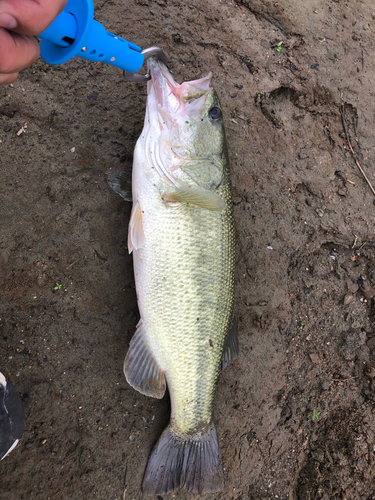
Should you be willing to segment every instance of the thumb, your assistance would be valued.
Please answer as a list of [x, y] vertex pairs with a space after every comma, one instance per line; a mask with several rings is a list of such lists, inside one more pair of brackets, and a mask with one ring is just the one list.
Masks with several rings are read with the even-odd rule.
[[66, 4], [66, 0], [0, 0], [0, 27], [11, 30], [23, 35], [32, 36], [36, 36], [45, 30], [63, 10]]
[[[20, 71], [33, 63], [38, 58], [40, 53], [37, 39], [33, 37], [29, 37], [8, 31], [8, 30], [0, 28], [0, 76], [7, 74], [10, 76]], [[5, 84], [0, 81], [0, 85]]]
[[0, 14], [0, 27], [10, 30], [14, 30], [17, 26], [18, 24], [16, 19], [12, 15], [5, 12], [1, 13]]

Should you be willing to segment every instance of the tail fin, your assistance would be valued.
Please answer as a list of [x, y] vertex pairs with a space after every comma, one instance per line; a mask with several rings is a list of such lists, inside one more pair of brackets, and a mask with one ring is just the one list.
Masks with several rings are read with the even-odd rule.
[[191, 492], [200, 494], [204, 493], [217, 492], [223, 489], [224, 483], [220, 452], [215, 425], [211, 424], [209, 429], [190, 437], [177, 434], [173, 431], [170, 425], [165, 429], [152, 452], [148, 463], [143, 482], [143, 489], [144, 493], [162, 494], [182, 486]]

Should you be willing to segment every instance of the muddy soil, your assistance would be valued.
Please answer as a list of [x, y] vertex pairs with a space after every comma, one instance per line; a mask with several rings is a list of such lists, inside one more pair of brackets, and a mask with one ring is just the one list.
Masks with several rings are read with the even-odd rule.
[[[236, 313], [239, 317], [240, 357], [221, 374], [217, 392], [215, 414], [225, 473], [225, 489], [221, 494], [205, 496], [212, 499], [367, 500], [375, 498], [375, 289], [375, 197], [357, 167], [343, 127], [343, 116], [355, 155], [371, 181], [375, 181], [375, 88], [375, 8], [372, 0], [243, 0], [236, 2], [224, 0], [128, 0], [96, 0], [96, 18], [111, 31], [145, 48], [157, 44], [167, 53], [175, 79], [181, 83], [211, 69], [224, 111], [232, 172], [237, 245]], [[18, 447], [0, 465], [0, 499], [5, 500], [91, 499], [110, 500], [142, 500], [141, 481], [149, 453], [169, 418], [169, 401], [146, 398], [127, 385], [121, 367], [138, 319], [131, 258], [127, 250], [127, 228], [131, 206], [111, 191], [105, 178], [110, 171], [131, 171], [133, 148], [142, 128], [146, 97], [145, 85], [126, 83], [120, 70], [75, 59], [57, 68], [40, 61], [23, 73], [15, 84], [0, 88], [1, 213], [0, 221], [1, 303], [0, 367], [21, 392], [26, 414], [26, 431]], [[163, 499], [189, 499], [193, 495], [182, 491], [163, 495]]]

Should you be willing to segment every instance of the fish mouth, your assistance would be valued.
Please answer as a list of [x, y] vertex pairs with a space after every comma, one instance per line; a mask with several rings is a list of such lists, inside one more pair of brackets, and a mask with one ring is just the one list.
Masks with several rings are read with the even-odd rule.
[[149, 101], [163, 118], [165, 120], [180, 112], [187, 113], [191, 117], [198, 116], [201, 110], [205, 106], [206, 97], [212, 90], [212, 73], [210, 72], [203, 75], [198, 79], [178, 84], [174, 79], [166, 66], [160, 60], [155, 57], [151, 57], [148, 61], [148, 68], [151, 78], [148, 83], [148, 97]]

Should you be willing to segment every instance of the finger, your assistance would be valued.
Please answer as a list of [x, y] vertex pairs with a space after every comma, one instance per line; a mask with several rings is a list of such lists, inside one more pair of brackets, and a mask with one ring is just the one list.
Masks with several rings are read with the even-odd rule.
[[12, 73], [10, 74], [0, 74], [0, 86], [8, 85], [9, 84], [13, 82], [18, 78], [19, 74], [20, 73]]
[[32, 36], [36, 36], [46, 29], [63, 10], [68, 0], [0, 0], [0, 26], [7, 28], [24, 35]]
[[39, 44], [36, 38], [20, 35], [16, 33], [12, 33], [4, 29], [0, 28], [0, 74], [14, 74], [27, 67], [37, 60], [40, 54]]

